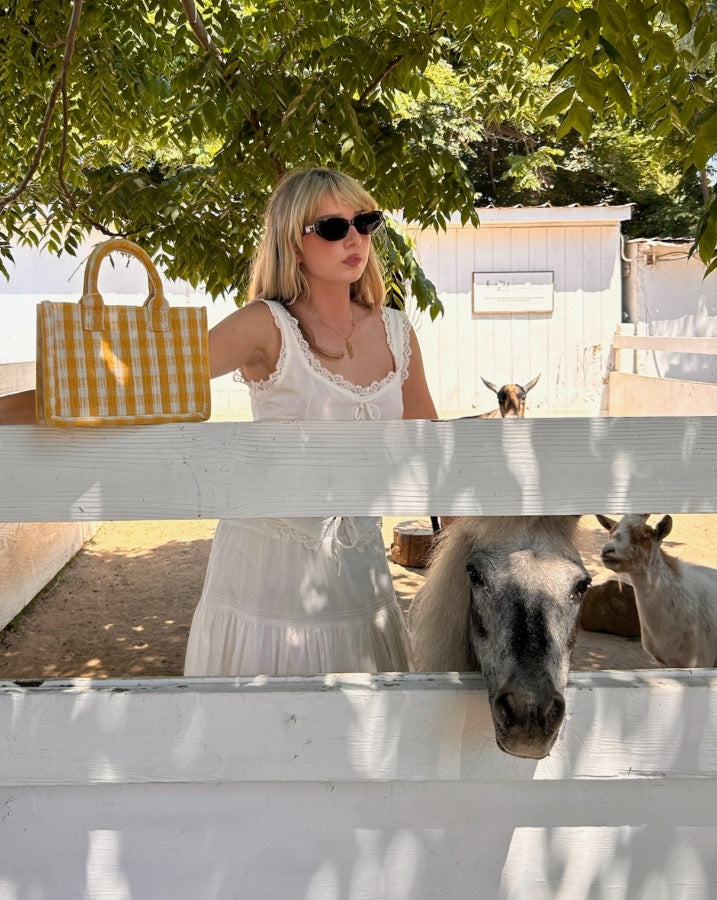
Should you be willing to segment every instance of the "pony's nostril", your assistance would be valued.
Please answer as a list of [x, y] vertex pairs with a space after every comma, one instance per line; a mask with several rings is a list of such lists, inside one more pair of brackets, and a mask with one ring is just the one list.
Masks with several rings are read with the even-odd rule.
[[509, 692], [503, 692], [497, 696], [494, 702], [494, 710], [496, 719], [501, 723], [504, 728], [509, 729], [515, 725], [516, 721], [516, 714], [515, 699], [514, 695]]
[[563, 720], [565, 712], [565, 699], [559, 694], [555, 694], [547, 706], [544, 713], [544, 727], [547, 734], [553, 733], [559, 727]]

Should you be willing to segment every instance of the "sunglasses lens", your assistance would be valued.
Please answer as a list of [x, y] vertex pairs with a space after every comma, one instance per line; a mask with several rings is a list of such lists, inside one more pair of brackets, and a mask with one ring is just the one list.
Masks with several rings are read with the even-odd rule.
[[381, 210], [358, 214], [354, 219], [352, 223], [341, 217], [331, 217], [317, 221], [314, 226], [317, 234], [326, 241], [337, 241], [345, 238], [349, 230], [350, 224], [352, 224], [361, 235], [370, 235], [376, 232], [382, 224], [384, 219]]
[[328, 241], [335, 241], [343, 239], [349, 231], [349, 224], [346, 219], [338, 217], [332, 217], [318, 221], [316, 224], [316, 233], [322, 238]]
[[365, 235], [369, 235], [375, 233], [381, 225], [383, 221], [383, 215], [381, 211], [374, 211], [357, 215], [354, 220], [354, 225], [359, 233]]

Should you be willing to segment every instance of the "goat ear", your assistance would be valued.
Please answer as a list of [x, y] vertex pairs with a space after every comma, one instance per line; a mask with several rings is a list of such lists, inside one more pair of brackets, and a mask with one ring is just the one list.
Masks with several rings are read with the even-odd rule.
[[596, 517], [599, 522], [606, 530], [610, 531], [616, 523], [616, 521], [606, 516], [600, 514], [596, 514]]
[[661, 541], [671, 532], [673, 523], [672, 517], [666, 514], [656, 526], [656, 534], [659, 541]]
[[524, 390], [526, 393], [532, 389], [538, 381], [541, 373], [538, 374], [538, 375], [524, 386]]
[[481, 376], [481, 378], [484, 384], [492, 391], [498, 395], [499, 389], [498, 387]]

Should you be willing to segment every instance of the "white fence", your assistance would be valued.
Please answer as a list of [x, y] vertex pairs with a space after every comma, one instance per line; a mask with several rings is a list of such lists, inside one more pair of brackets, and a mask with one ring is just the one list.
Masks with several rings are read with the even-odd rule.
[[[0, 898], [271, 898], [427, 900], [431, 898], [712, 898], [717, 891], [717, 672], [664, 671], [574, 674], [569, 683], [567, 720], [551, 756], [539, 762], [510, 757], [496, 749], [483, 681], [476, 675], [335, 675], [318, 678], [7, 682], [0, 684]], [[176, 518], [282, 514], [550, 514], [636, 511], [717, 512], [717, 418], [694, 418], [292, 424], [244, 423], [63, 431], [35, 425], [0, 428], [0, 491], [4, 521]]]
[[[619, 334], [613, 337], [614, 371], [610, 372], [608, 386], [608, 408], [610, 416], [717, 415], [717, 383], [652, 376], [640, 373], [646, 368], [643, 358], [660, 354], [668, 360], [683, 360], [675, 369], [689, 369], [684, 360], [717, 357], [717, 337], [659, 337]], [[698, 371], [700, 366], [694, 365], [693, 370]]]
[[[5, 628], [57, 574], [77, 552], [97, 531], [99, 522], [0, 522], [0, 629]], [[0, 364], [0, 396], [35, 387], [35, 362]]]

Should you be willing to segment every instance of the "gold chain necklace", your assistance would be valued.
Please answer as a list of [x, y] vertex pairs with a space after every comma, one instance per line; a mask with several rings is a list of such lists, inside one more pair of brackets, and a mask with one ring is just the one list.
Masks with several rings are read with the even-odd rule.
[[341, 338], [345, 342], [348, 355], [350, 359], [354, 359], [354, 350], [350, 339], [354, 331], [356, 323], [351, 310], [351, 328], [347, 336], [345, 336], [335, 328], [327, 323], [316, 314], [314, 310], [307, 306], [306, 307], [309, 312], [325, 327], [331, 330]]

